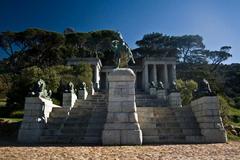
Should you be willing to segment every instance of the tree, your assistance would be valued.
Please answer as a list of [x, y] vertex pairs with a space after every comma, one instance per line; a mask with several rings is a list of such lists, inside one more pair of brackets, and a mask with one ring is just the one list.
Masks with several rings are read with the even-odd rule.
[[203, 43], [203, 38], [201, 36], [197, 35], [185, 35], [183, 36], [178, 36], [174, 37], [174, 45], [178, 50], [178, 54], [181, 61], [185, 63], [190, 57], [194, 55], [197, 56], [199, 52], [194, 51], [196, 50], [198, 51], [204, 49], [205, 47]]
[[209, 51], [205, 53], [210, 62], [213, 66], [211, 70], [211, 71], [215, 71], [222, 62], [226, 60], [230, 57], [232, 57], [232, 55], [228, 52], [230, 52], [231, 46], [225, 46], [221, 47], [219, 51]]
[[161, 56], [165, 57], [166, 56], [172, 56], [177, 54], [177, 56], [181, 61], [186, 62], [190, 60], [190, 58], [194, 56], [197, 57], [199, 52], [196, 52], [196, 50], [200, 51], [198, 50], [204, 49], [203, 39], [201, 36], [197, 35], [190, 35], [176, 36], [172, 36], [164, 35], [160, 33], [150, 33], [152, 34], [147, 34], [140, 40], [136, 42], [140, 49], [139, 51], [145, 51], [141, 53], [148, 55], [149, 54], [154, 55], [154, 52]]

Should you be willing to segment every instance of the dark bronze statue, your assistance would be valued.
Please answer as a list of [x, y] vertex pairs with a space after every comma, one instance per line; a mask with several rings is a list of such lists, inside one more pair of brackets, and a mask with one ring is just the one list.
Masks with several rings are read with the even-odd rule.
[[164, 88], [163, 82], [161, 81], [159, 81], [157, 85], [157, 89], [159, 90], [163, 90]]
[[157, 86], [155, 82], [153, 80], [150, 84], [150, 88], [157, 88]]
[[69, 82], [65, 90], [65, 93], [74, 93], [75, 92], [74, 88], [74, 84], [71, 82]]
[[176, 81], [173, 81], [170, 86], [169, 91], [170, 92], [178, 92], [177, 85], [176, 86]]
[[86, 83], [84, 82], [83, 81], [80, 85], [79, 90], [85, 90], [86, 88]]
[[51, 99], [50, 98], [52, 94], [52, 92], [50, 89], [49, 92], [46, 88], [46, 83], [41, 79], [39, 79], [35, 84], [33, 88], [32, 92], [30, 92], [30, 96], [37, 96], [42, 97], [47, 99]]
[[216, 94], [212, 92], [211, 88], [210, 87], [209, 82], [205, 79], [204, 79], [198, 83], [198, 89], [196, 93], [195, 94], [196, 97], [211, 96], [215, 96]]
[[118, 68], [122, 67], [120, 68], [127, 67], [128, 65], [128, 63], [131, 59], [134, 64], [135, 62], [133, 56], [133, 55], [130, 48], [129, 47], [126, 42], [124, 42], [123, 38], [120, 32], [118, 32], [120, 39], [121, 40], [113, 40], [112, 43], [112, 49], [114, 52], [114, 60], [116, 64], [117, 69]]

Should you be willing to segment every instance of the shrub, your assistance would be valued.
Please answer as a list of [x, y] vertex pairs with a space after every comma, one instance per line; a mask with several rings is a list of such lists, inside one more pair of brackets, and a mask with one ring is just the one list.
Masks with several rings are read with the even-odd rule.
[[226, 124], [228, 122], [228, 118], [229, 110], [230, 107], [227, 100], [224, 96], [219, 95], [218, 97], [219, 99], [220, 110], [220, 114], [222, 118], [224, 124]]
[[186, 105], [190, 103], [193, 97], [193, 91], [197, 89], [198, 85], [194, 80], [190, 80], [184, 81], [180, 79], [176, 81], [177, 87], [179, 89], [181, 96], [183, 106], [184, 105]]

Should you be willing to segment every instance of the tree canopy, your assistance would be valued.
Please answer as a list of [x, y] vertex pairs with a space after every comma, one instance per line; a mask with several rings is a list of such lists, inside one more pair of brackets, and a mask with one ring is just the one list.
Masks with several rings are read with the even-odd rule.
[[205, 50], [205, 46], [203, 42], [203, 38], [201, 36], [197, 35], [193, 35], [173, 36], [165, 35], [161, 33], [152, 33], [142, 36], [144, 37], [140, 40], [136, 41], [136, 44], [140, 47], [134, 50], [139, 53], [143, 56], [149, 56], [147, 55], [153, 56], [155, 55], [165, 57], [172, 56], [176, 56], [180, 62], [186, 63], [205, 64], [209, 63], [214, 65], [213, 71], [218, 65], [232, 56], [230, 53], [231, 46], [224, 46], [218, 51], [213, 51]]

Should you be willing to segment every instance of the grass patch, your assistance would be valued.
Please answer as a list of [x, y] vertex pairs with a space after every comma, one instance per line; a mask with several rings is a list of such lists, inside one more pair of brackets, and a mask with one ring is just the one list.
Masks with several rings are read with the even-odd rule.
[[24, 111], [22, 110], [18, 110], [11, 112], [9, 117], [14, 118], [22, 118], [24, 114]]
[[236, 141], [240, 141], [240, 137], [238, 136], [233, 135], [230, 133], [228, 133], [227, 136], [228, 136], [228, 140]]
[[6, 99], [0, 99], [0, 107], [4, 107], [6, 104]]
[[22, 122], [23, 119], [21, 118], [0, 118], [0, 121], [7, 122], [11, 123]]
[[229, 107], [229, 111], [228, 115], [231, 116], [240, 116], [240, 109], [232, 108], [234, 107]]

